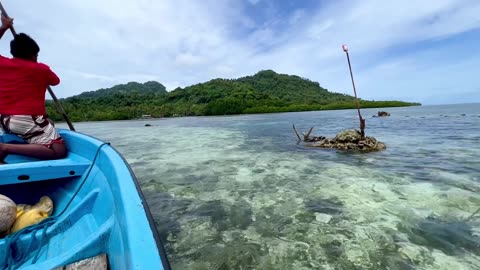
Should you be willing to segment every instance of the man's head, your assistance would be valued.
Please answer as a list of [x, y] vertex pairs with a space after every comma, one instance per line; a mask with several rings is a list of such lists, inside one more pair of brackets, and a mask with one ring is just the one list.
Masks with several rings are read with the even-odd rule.
[[10, 44], [11, 53], [13, 57], [36, 62], [38, 54], [40, 49], [36, 42], [30, 37], [23, 33], [18, 34], [13, 39]]

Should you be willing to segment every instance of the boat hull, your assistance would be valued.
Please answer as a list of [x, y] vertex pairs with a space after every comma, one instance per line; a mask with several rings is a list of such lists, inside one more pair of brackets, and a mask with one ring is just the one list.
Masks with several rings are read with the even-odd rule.
[[[55, 219], [54, 223], [47, 228], [44, 236], [42, 230], [24, 235], [15, 242], [15, 249], [31, 255], [21, 265], [21, 269], [54, 269], [87, 258], [106, 253], [110, 269], [170, 269], [167, 259], [154, 222], [135, 176], [125, 159], [109, 144], [81, 133], [60, 129], [61, 136], [65, 139], [69, 153], [67, 158], [61, 160], [41, 161], [13, 155], [7, 158], [7, 165], [0, 166], [0, 193], [9, 197], [17, 203], [34, 204], [42, 196], [46, 195], [52, 198], [55, 207], [52, 215]], [[9, 254], [11, 245], [8, 238], [0, 239], [0, 253]], [[21, 142], [14, 136], [6, 134], [1, 137], [3, 142]], [[7, 266], [7, 258], [0, 257], [0, 269]], [[37, 258], [31, 254], [38, 254]]]

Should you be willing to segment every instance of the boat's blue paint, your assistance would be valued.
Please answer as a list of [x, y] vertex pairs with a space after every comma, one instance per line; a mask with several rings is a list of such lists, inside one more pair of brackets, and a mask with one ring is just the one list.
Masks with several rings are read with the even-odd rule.
[[[99, 140], [80, 133], [60, 129], [61, 136], [65, 139], [69, 152], [66, 159], [51, 161], [40, 161], [19, 156], [9, 156], [6, 160], [8, 164], [0, 166], [0, 193], [12, 198], [16, 203], [34, 204], [42, 195], [48, 195], [53, 199], [55, 206], [53, 217], [62, 213], [69, 201], [73, 199], [69, 207], [59, 216], [54, 224], [48, 228], [45, 241], [35, 241], [31, 235], [23, 236], [17, 243], [20, 249], [25, 249], [31, 244], [32, 253], [40, 248], [39, 258], [36, 264], [32, 264], [33, 255], [19, 269], [53, 269], [76, 261], [103, 253], [107, 253], [110, 269], [166, 269], [170, 268], [152, 218], [134, 175], [127, 163], [115, 149]], [[0, 239], [0, 269], [5, 267], [5, 259], [2, 255], [7, 253], [5, 239]], [[3, 134], [0, 141], [6, 142], [19, 141], [15, 136]], [[20, 175], [28, 175], [30, 180], [17, 180]], [[40, 238], [42, 232], [37, 232], [36, 238]], [[81, 185], [87, 174], [89, 174], [83, 186]], [[78, 189], [78, 195], [74, 195]]]
[[45, 179], [55, 179], [79, 176], [84, 174], [91, 164], [91, 162], [86, 161], [77, 161], [73, 159], [60, 159], [62, 160], [42, 161], [11, 164], [8, 166], [0, 166], [1, 185], [17, 183], [21, 181], [41, 181]]

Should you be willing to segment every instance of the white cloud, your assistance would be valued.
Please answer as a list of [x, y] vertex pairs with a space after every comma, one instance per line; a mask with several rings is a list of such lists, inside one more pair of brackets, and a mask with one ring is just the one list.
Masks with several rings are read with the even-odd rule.
[[180, 53], [182, 54], [178, 54], [175, 59], [175, 63], [179, 65], [180, 66], [192, 66], [196, 65], [201, 64], [202, 61], [200, 57], [193, 55], [190, 53]]
[[225, 77], [230, 77], [234, 71], [234, 69], [229, 66], [224, 65], [220, 65], [215, 67], [215, 72], [219, 74], [220, 76]]
[[96, 74], [87, 73], [83, 72], [73, 71], [73, 75], [74, 74], [80, 77], [88, 80], [90, 79], [103, 81], [110, 82], [115, 82], [116, 80], [115, 78], [108, 76], [107, 76]]
[[[435, 89], [434, 78], [430, 76], [447, 78], [447, 71], [452, 81], [466, 81], [466, 75], [461, 71], [472, 64], [465, 60], [454, 62], [445, 58], [443, 65], [450, 67], [444, 70], [438, 65], [427, 65], [438, 62], [439, 58], [424, 55], [424, 50], [419, 55], [405, 54], [400, 58], [388, 52], [397, 47], [408, 46], [427, 40], [442, 40], [480, 27], [480, 0], [425, 0], [417, 3], [397, 0], [387, 1], [370, 0], [322, 2], [318, 10], [295, 9], [285, 17], [274, 15], [267, 22], [257, 25], [245, 5], [258, 4], [259, 0], [247, 2], [238, 1], [140, 0], [136, 1], [116, 0], [97, 1], [93, 0], [48, 0], [42, 1], [17, 0], [3, 3], [16, 22], [17, 30], [30, 33], [39, 43], [42, 49], [39, 57], [63, 77], [59, 92], [62, 97], [133, 80], [143, 81], [154, 79], [166, 85], [170, 90], [178, 86], [185, 86], [219, 77], [232, 78], [252, 74], [261, 69], [273, 69], [279, 72], [299, 75], [319, 82], [323, 86], [333, 91], [350, 93], [351, 89], [345, 58], [340, 46], [345, 42], [349, 45], [356, 78], [362, 94], [366, 97], [378, 99], [387, 96], [394, 98], [404, 94], [386, 88], [387, 83], [380, 83], [379, 75], [390, 80], [389, 84], [398, 85], [410, 81], [416, 81], [409, 87], [414, 90], [416, 82], [423, 92], [411, 90], [412, 100], [422, 99]], [[8, 42], [1, 40], [0, 52], [8, 52]], [[423, 77], [416, 76], [412, 69], [426, 70]], [[275, 2], [271, 1], [268, 6], [269, 11], [275, 9]], [[436, 54], [449, 53], [447, 46]], [[278, 24], [284, 20], [288, 24]]]
[[276, 40], [275, 33], [272, 29], [268, 28], [262, 28], [255, 31], [250, 34], [249, 39], [252, 45], [255, 46], [262, 46], [267, 45], [265, 46], [272, 45]]
[[294, 12], [289, 19], [289, 24], [293, 25], [298, 23], [299, 22], [303, 19], [304, 19], [305, 15], [306, 15], [306, 11], [303, 9], [298, 9], [294, 11]]

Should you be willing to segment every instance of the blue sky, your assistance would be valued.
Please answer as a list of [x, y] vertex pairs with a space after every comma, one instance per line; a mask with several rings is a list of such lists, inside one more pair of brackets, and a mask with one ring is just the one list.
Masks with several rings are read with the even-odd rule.
[[[62, 80], [62, 84], [54, 89], [59, 97], [65, 97], [125, 82], [156, 80], [166, 85], [168, 90], [218, 78], [236, 78], [253, 74], [263, 69], [272, 69], [280, 73], [295, 74], [318, 82], [331, 91], [352, 94], [346, 58], [340, 46], [345, 43], [349, 45], [358, 93], [361, 98], [379, 100], [392, 99], [422, 102], [426, 104], [438, 104], [480, 102], [480, 85], [478, 75], [480, 64], [480, 0], [425, 0], [421, 1], [341, 0], [206, 0], [202, 1], [186, 0], [68, 0], [3, 0], [3, 4], [14, 20], [18, 32], [26, 32], [37, 40], [41, 48], [40, 59], [58, 73]], [[0, 43], [0, 53], [7, 56], [10, 36], [6, 35]]]

